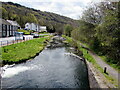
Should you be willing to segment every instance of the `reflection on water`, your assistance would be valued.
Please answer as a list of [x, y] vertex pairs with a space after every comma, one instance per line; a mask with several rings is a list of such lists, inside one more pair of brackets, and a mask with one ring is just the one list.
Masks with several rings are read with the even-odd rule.
[[48, 49], [43, 50], [39, 55], [34, 58], [34, 60], [27, 61], [26, 63], [19, 64], [9, 68], [5, 69], [5, 71], [3, 75], [2, 76], [2, 87], [5, 88], [89, 88], [89, 85], [88, 80], [86, 67], [83, 61], [82, 61], [78, 58], [74, 56], [67, 54], [66, 56], [66, 53], [70, 53], [63, 47], [60, 48]]

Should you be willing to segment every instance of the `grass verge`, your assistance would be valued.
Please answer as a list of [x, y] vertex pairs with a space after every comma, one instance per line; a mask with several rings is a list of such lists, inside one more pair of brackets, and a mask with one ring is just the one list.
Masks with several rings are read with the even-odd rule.
[[39, 34], [50, 34], [47, 32], [39, 32]]
[[[112, 77], [107, 74], [104, 73], [103, 70], [99, 65], [100, 64], [97, 64], [95, 59], [90, 55], [86, 49], [81, 46], [79, 41], [76, 41], [77, 44], [76, 44], [79, 50], [82, 51], [83, 55], [84, 58], [91, 63], [92, 63], [95, 68], [101, 72], [99, 73], [101, 73], [105, 76], [107, 80], [115, 86], [118, 87], [118, 85], [117, 81], [112, 78]], [[73, 42], [76, 42], [71, 38], [63, 35], [64, 38], [66, 38], [66, 42], [70, 43], [71, 44], [72, 43], [73, 45]]]
[[34, 32], [32, 30], [28, 30], [18, 29], [18, 32], [22, 32], [26, 35], [30, 35], [30, 33]]
[[27, 41], [15, 44], [14, 44], [7, 46], [2, 47], [2, 59], [3, 65], [8, 64], [19, 63], [27, 60], [31, 58], [32, 58], [38, 54], [39, 54], [39, 52], [43, 50], [45, 45], [47, 44], [44, 43], [45, 41], [50, 39], [50, 37], [44, 37], [42, 38], [33, 39], [28, 41]]
[[99, 56], [101, 59], [112, 67], [119, 72], [120, 72], [120, 66], [119, 66], [116, 64], [109, 62], [108, 63], [108, 58], [107, 57], [102, 55], [102, 57], [100, 54]]

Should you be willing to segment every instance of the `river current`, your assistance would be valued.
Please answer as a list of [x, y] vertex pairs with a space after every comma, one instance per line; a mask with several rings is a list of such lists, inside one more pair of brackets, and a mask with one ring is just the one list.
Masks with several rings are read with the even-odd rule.
[[85, 63], [77, 57], [72, 55], [66, 49], [66, 47], [58, 47], [56, 48], [51, 48], [53, 49], [48, 48], [44, 49], [41, 53], [32, 60], [29, 60], [23, 63], [7, 67], [6, 69], [4, 66], [5, 70], [4, 73], [2, 75], [2, 88], [89, 88], [89, 83], [88, 79], [87, 70]]

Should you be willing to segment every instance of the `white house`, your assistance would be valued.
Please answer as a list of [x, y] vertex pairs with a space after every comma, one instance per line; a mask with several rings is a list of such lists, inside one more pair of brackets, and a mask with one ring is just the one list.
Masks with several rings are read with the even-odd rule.
[[26, 23], [25, 25], [25, 29], [30, 30], [31, 28], [31, 24], [30, 23]]
[[37, 32], [47, 32], [46, 27], [47, 26], [39, 26], [38, 24], [32, 23], [26, 23], [25, 25], [25, 29], [28, 30], [33, 30]]
[[38, 30], [38, 25], [34, 23], [26, 23], [25, 25], [25, 29], [30, 30], [38, 31], [39, 29]]
[[39, 32], [47, 32], [47, 30], [46, 26], [40, 26]]

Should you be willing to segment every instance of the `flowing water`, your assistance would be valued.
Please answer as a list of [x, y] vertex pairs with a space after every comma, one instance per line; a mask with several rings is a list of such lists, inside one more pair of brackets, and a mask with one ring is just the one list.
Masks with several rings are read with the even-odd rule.
[[4, 66], [5, 70], [4, 73], [2, 75], [2, 88], [89, 88], [89, 84], [88, 79], [86, 66], [83, 61], [78, 58], [79, 57], [73, 56], [69, 53], [65, 47], [57, 47], [59, 48], [55, 48], [49, 49], [50, 48], [45, 49], [37, 56], [32, 60], [27, 61], [27, 62], [11, 66], [10, 66], [6, 68]]

